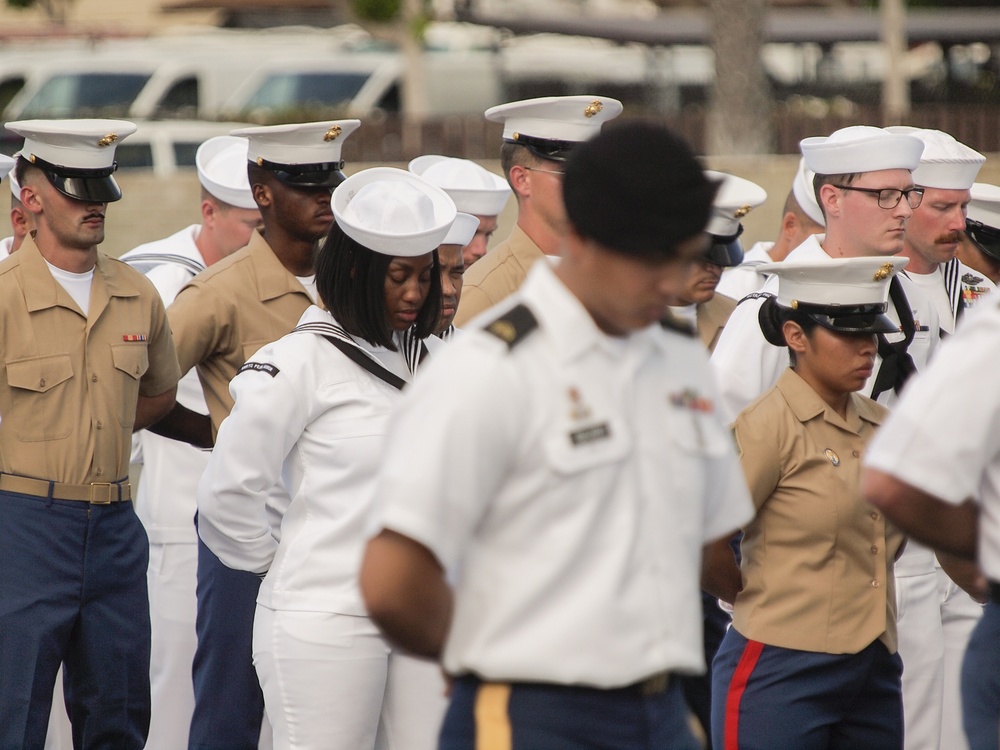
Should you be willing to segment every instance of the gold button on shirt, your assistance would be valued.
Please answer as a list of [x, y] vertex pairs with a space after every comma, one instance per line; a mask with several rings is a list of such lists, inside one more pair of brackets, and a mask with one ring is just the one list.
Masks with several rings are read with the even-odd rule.
[[516, 224], [510, 237], [490, 251], [468, 269], [464, 275], [462, 295], [454, 322], [460, 328], [473, 318], [495, 305], [519, 289], [531, 266], [537, 261], [546, 257], [538, 247]]
[[831, 654], [857, 653], [879, 638], [892, 653], [896, 651], [895, 600], [892, 564], [903, 537], [861, 498], [859, 483], [862, 452], [886, 414], [886, 409], [859, 394], [851, 394], [845, 421], [833, 410], [791, 368], [783, 374], [777, 385], [740, 414], [733, 428], [745, 474], [758, 514], [743, 532], [742, 565], [744, 588], [735, 601], [733, 625], [746, 638], [781, 647]]
[[247, 246], [198, 275], [178, 293], [168, 312], [182, 374], [196, 366], [215, 433], [234, 405], [228, 386], [239, 368], [261, 347], [282, 337], [294, 328], [302, 314], [312, 303], [312, 299], [295, 276], [284, 267], [260, 233], [256, 231]]
[[158, 396], [176, 385], [180, 375], [166, 315], [159, 295], [146, 278], [123, 263], [99, 253], [92, 283], [89, 312], [86, 316], [53, 276], [30, 235], [17, 253], [0, 263], [0, 350], [3, 354], [4, 373], [0, 378], [0, 468], [2, 472], [67, 483], [79, 484], [122, 479], [128, 475], [131, 436], [138, 396]]

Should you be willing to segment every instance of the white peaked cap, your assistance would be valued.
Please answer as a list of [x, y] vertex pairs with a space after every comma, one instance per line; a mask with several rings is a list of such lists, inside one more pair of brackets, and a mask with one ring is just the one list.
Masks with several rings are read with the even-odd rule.
[[981, 223], [989, 227], [1000, 230], [1000, 186], [984, 183], [974, 183], [971, 188], [972, 199], [968, 206], [967, 218]]
[[825, 228], [825, 218], [817, 202], [813, 181], [815, 173], [806, 166], [806, 159], [802, 157], [792, 184], [792, 192], [796, 201], [804, 213], [817, 224]]
[[705, 174], [709, 179], [722, 182], [713, 201], [712, 211], [705, 232], [718, 237], [731, 237], [739, 234], [742, 218], [766, 200], [767, 192], [756, 183], [734, 175], [714, 171], [706, 170]]
[[567, 96], [563, 97], [547, 97], [518, 101], [492, 107], [485, 112], [486, 119], [504, 123], [503, 139], [516, 143], [522, 135], [545, 140], [576, 142], [587, 141], [599, 133], [602, 125], [618, 116], [624, 108], [618, 100], [601, 96]]
[[408, 167], [410, 171], [444, 190], [454, 201], [459, 211], [482, 216], [496, 216], [501, 213], [512, 192], [507, 181], [471, 160], [434, 155], [424, 155], [410, 161]]
[[800, 149], [805, 159], [807, 167], [817, 174], [830, 175], [861, 173], [892, 169], [906, 169], [912, 171], [918, 167], [924, 146], [921, 140], [912, 135], [893, 133], [881, 128], [866, 126], [850, 126], [838, 130], [826, 137], [810, 137], [800, 141]]
[[230, 135], [248, 139], [248, 160], [260, 164], [261, 160], [280, 165], [303, 165], [328, 163], [341, 161], [341, 150], [344, 142], [360, 125], [360, 120], [353, 119], [242, 128], [231, 131]]
[[199, 182], [208, 193], [229, 205], [244, 209], [257, 209], [248, 177], [247, 171], [248, 139], [232, 136], [219, 136], [208, 139], [200, 145], [196, 153], [196, 164]]
[[464, 248], [472, 241], [481, 221], [476, 216], [466, 213], [458, 212], [455, 220], [451, 228], [442, 243], [446, 245], [458, 245]]
[[419, 177], [403, 170], [385, 167], [377, 167], [362, 171], [348, 178], [334, 190], [331, 201], [336, 223], [347, 236], [370, 250], [391, 256], [414, 257], [433, 251], [444, 241], [456, 218], [455, 204], [444, 191]]
[[892, 133], [911, 135], [921, 140], [924, 144], [919, 165], [913, 172], [913, 179], [916, 186], [943, 189], [966, 190], [971, 188], [985, 159], [983, 155], [963, 144], [950, 135], [938, 130], [916, 128], [907, 126], [893, 126], [885, 129]]
[[890, 279], [909, 262], [908, 258], [898, 256], [886, 257], [845, 258], [811, 261], [790, 261], [762, 264], [756, 268], [760, 272], [777, 276], [779, 288], [777, 296], [777, 304], [794, 309], [800, 304], [818, 305], [827, 307], [883, 304], [888, 301]]
[[37, 158], [56, 166], [72, 169], [99, 170], [108, 169], [114, 165], [115, 150], [118, 144], [137, 130], [135, 123], [118, 120], [96, 119], [70, 119], [66, 120], [27, 120], [7, 123], [5, 128], [25, 138], [21, 153], [29, 162]]
[[0, 154], [0, 180], [2, 178], [12, 171], [13, 167], [16, 163], [15, 159], [2, 154]]

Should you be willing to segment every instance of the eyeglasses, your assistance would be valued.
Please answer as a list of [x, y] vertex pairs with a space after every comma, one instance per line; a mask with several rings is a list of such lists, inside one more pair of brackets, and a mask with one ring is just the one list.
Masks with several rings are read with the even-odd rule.
[[878, 206], [883, 209], [894, 209], [899, 203], [904, 195], [911, 209], [916, 209], [921, 203], [924, 192], [924, 188], [913, 188], [906, 190], [901, 190], [892, 188], [876, 189], [833, 184], [833, 186], [839, 189], [873, 194], [878, 196]]
[[524, 166], [524, 170], [531, 171], [549, 174], [560, 176], [560, 177], [565, 175], [565, 172], [561, 171], [541, 169]]

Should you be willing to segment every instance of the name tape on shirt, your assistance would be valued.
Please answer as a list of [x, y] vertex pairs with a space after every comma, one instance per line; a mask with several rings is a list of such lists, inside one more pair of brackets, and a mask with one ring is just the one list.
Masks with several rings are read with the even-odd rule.
[[610, 437], [610, 426], [606, 423], [595, 425], [571, 432], [569, 436], [574, 447]]
[[263, 372], [269, 375], [273, 378], [280, 372], [279, 368], [269, 363], [251, 362], [247, 362], [240, 367], [237, 372], [237, 375], [246, 371], [250, 371]]

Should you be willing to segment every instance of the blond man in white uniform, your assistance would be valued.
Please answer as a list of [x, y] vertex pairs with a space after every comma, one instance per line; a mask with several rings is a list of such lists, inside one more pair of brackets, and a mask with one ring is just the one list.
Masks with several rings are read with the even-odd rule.
[[[150, 539], [149, 591], [152, 638], [150, 675], [152, 710], [147, 750], [172, 750], [186, 746], [194, 703], [191, 669], [197, 643], [195, 627], [196, 610], [197, 534], [194, 524], [196, 485], [210, 454], [187, 444], [146, 431], [136, 434], [134, 448], [140, 455], [143, 466], [135, 506]], [[200, 271], [245, 246], [260, 223], [260, 212], [254, 201], [247, 176], [247, 140], [231, 136], [220, 136], [202, 143], [195, 156], [201, 194], [202, 221], [161, 240], [141, 245], [120, 257], [151, 280], [168, 307], [180, 290]], [[190, 370], [178, 384], [178, 401], [188, 409], [208, 414], [197, 372]]]

